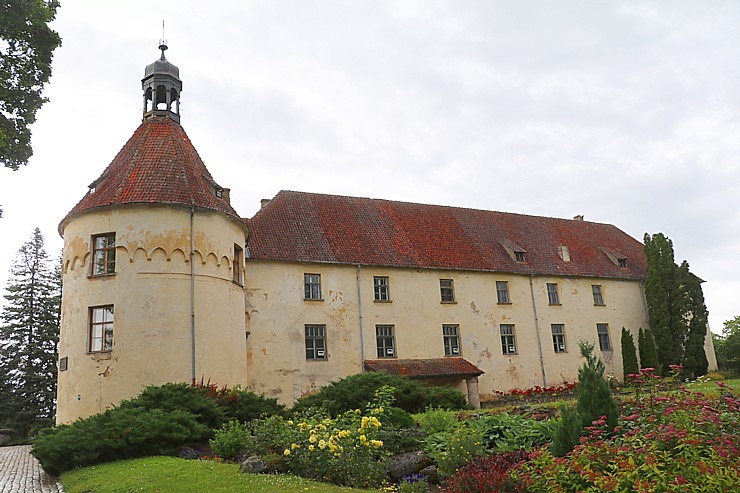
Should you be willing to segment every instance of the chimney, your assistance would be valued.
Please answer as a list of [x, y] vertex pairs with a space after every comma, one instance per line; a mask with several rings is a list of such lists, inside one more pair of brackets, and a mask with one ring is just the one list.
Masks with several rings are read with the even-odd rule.
[[583, 221], [584, 220], [584, 216], [582, 215], [577, 215], [573, 217], [573, 220], [579, 221]]
[[226, 202], [226, 203], [230, 205], [230, 189], [228, 188], [224, 188], [222, 192], [222, 197]]
[[260, 204], [261, 202], [261, 209], [265, 207], [270, 201], [270, 199], [261, 199]]

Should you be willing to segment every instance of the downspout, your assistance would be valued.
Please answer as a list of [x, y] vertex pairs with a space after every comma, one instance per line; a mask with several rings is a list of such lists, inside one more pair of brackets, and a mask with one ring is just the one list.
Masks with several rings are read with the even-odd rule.
[[533, 285], [533, 278], [534, 274], [530, 274], [529, 282], [534, 314], [535, 327], [537, 336], [538, 347], [539, 353], [539, 357], [543, 382], [543, 387], [547, 387], [546, 375], [544, 362], [543, 355], [541, 339], [539, 322], [537, 310]]
[[358, 297], [359, 324], [360, 346], [361, 363], [361, 367], [364, 371], [364, 343], [363, 324], [362, 305], [361, 294], [360, 271], [362, 265], [358, 264], [356, 270], [357, 295]]
[[194, 386], [196, 382], [196, 350], [195, 329], [196, 325], [195, 312], [195, 283], [194, 260], [194, 215], [195, 211], [194, 206], [191, 206], [190, 223], [190, 299], [191, 325], [190, 329], [191, 335], [191, 382]]

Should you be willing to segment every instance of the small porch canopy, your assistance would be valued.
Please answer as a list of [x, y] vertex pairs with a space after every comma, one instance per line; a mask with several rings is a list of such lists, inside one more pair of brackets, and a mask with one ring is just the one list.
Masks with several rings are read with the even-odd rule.
[[364, 360], [364, 367], [366, 371], [383, 372], [393, 375], [405, 376], [412, 379], [435, 380], [465, 380], [467, 386], [468, 402], [476, 408], [480, 409], [480, 402], [478, 386], [478, 377], [485, 372], [463, 358], [455, 357], [447, 358], [413, 359], [394, 359]]

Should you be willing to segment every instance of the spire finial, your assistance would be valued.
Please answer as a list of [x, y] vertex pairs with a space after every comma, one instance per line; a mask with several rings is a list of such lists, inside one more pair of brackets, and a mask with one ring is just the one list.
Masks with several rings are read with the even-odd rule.
[[162, 37], [159, 41], [159, 48], [162, 52], [160, 60], [165, 60], [165, 56], [164, 53], [168, 48], [167, 44], [167, 40], [165, 38], [165, 22], [163, 19], [162, 24]]

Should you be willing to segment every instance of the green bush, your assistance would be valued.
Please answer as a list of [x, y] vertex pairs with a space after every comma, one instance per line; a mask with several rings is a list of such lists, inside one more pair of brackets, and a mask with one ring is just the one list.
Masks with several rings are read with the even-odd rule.
[[244, 452], [249, 455], [253, 455], [264, 456], [278, 453], [282, 454], [283, 450], [291, 443], [293, 436], [290, 426], [282, 416], [276, 415], [256, 420], [251, 421], [248, 425], [250, 436]]
[[47, 472], [56, 475], [73, 468], [122, 459], [152, 455], [168, 455], [176, 453], [183, 444], [203, 440], [209, 432], [208, 428], [197, 421], [194, 415], [180, 410], [166, 411], [159, 409], [149, 409], [130, 407], [120, 407], [77, 421], [69, 425], [64, 425], [42, 431], [40, 435], [33, 443], [32, 454], [36, 457]]
[[173, 411], [177, 410], [187, 412], [195, 416], [198, 422], [212, 429], [218, 428], [224, 421], [224, 414], [215, 401], [207, 397], [205, 390], [201, 387], [191, 386], [184, 383], [170, 383], [159, 386], [150, 386], [145, 388], [142, 393], [133, 399], [120, 403], [120, 408], [128, 408], [159, 409], [165, 411]]
[[268, 398], [258, 395], [253, 392], [237, 388], [233, 388], [221, 393], [217, 398], [217, 402], [222, 408], [226, 418], [229, 420], [237, 420], [241, 422], [247, 422], [267, 416], [282, 415], [285, 413], [285, 406], [279, 404], [275, 398]]
[[248, 426], [238, 421], [233, 420], [222, 425], [220, 429], [216, 430], [213, 437], [209, 442], [213, 453], [217, 456], [228, 459], [233, 459], [240, 455], [246, 448], [249, 442], [250, 434]]
[[480, 431], [483, 440], [483, 444], [488, 452], [511, 452], [519, 450], [529, 451], [534, 448], [551, 442], [556, 431], [559, 427], [559, 421], [555, 420], [545, 421], [539, 421], [514, 414], [504, 414], [485, 416], [470, 422], [471, 426]]
[[395, 405], [400, 408], [410, 413], [418, 413], [430, 406], [449, 409], [470, 409], [463, 394], [455, 389], [446, 387], [430, 387], [404, 377], [372, 372], [368, 372], [350, 376], [333, 382], [321, 388], [318, 393], [304, 397], [297, 401], [293, 408], [293, 412], [301, 412], [311, 408], [318, 408], [323, 409], [332, 416], [336, 416], [350, 410], [359, 409], [365, 409], [373, 399], [376, 390], [384, 386], [392, 386], [395, 390]]
[[459, 424], [456, 412], [448, 410], [436, 408], [429, 408], [422, 413], [415, 415], [414, 418], [423, 432], [430, 435], [435, 433], [451, 431], [455, 429]]

